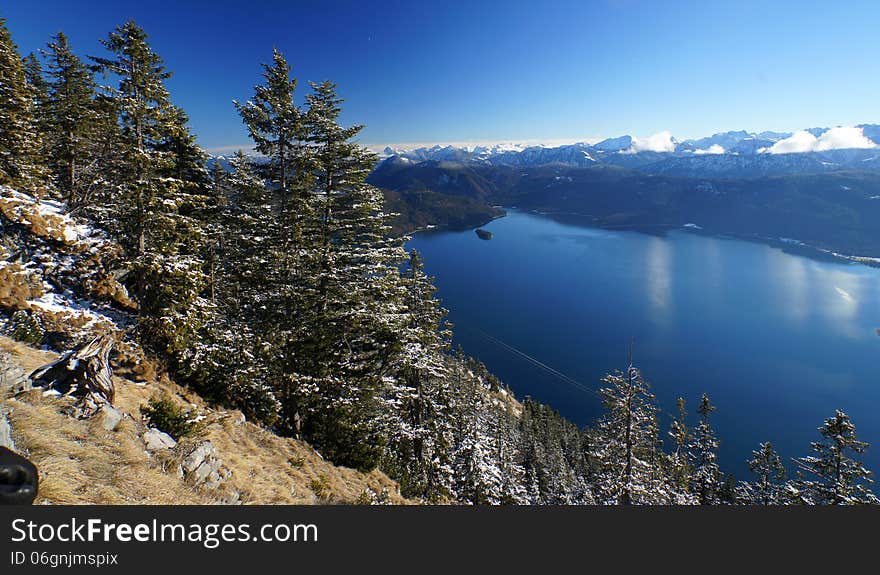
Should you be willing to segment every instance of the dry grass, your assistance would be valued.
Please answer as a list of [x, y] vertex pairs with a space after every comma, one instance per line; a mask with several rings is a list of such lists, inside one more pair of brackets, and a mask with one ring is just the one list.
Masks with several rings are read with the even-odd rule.
[[18, 264], [12, 263], [0, 266], [0, 307], [16, 310], [29, 308], [28, 300], [39, 298], [44, 292], [41, 279]]
[[[107, 433], [95, 420], [76, 420], [63, 414], [67, 399], [43, 397], [40, 391], [32, 391], [0, 402], [11, 410], [10, 419], [17, 446], [36, 464], [40, 472], [40, 495], [37, 503], [70, 504], [207, 504], [223, 502], [235, 492], [244, 504], [356, 503], [366, 492], [387, 493], [390, 503], [407, 503], [399, 494], [397, 484], [378, 471], [367, 474], [330, 464], [304, 442], [279, 437], [245, 420], [240, 412], [209, 408], [196, 394], [181, 388], [165, 378], [153, 379], [145, 385], [115, 376], [116, 407], [128, 414], [116, 431]], [[139, 415], [141, 407], [154, 395], [165, 395], [205, 416], [200, 436], [182, 441], [178, 449], [163, 455], [152, 455], [146, 452], [140, 438], [144, 427]], [[233, 473], [220, 488], [211, 491], [193, 487], [179, 477], [176, 468], [188, 445], [201, 439], [211, 439], [223, 464]], [[6, 351], [28, 372], [57, 356], [0, 337], [0, 350]], [[325, 487], [320, 497], [312, 487], [319, 484]]]

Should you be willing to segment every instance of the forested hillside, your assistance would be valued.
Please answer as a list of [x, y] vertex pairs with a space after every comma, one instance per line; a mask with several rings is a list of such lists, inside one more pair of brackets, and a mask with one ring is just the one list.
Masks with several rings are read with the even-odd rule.
[[[477, 360], [451, 348], [452, 332], [418, 253], [405, 251], [405, 237], [390, 232], [392, 214], [381, 190], [365, 182], [377, 159], [354, 140], [362, 128], [339, 123], [342, 100], [332, 82], [312, 83], [303, 91], [283, 54], [276, 51], [254, 74], [257, 84], [250, 99], [234, 103], [261, 160], [237, 153], [227, 169], [216, 161], [210, 170], [184, 110], [174, 104], [166, 86], [170, 73], [143, 30], [132, 20], [116, 28], [101, 42], [102, 52], [83, 61], [60, 32], [40, 54], [21, 58], [4, 21], [0, 21], [0, 281], [0, 299], [6, 332], [22, 340], [64, 349], [101, 333], [111, 333], [117, 345], [115, 364], [135, 372], [143, 356], [210, 403], [240, 410], [247, 419], [276, 434], [304, 440], [332, 463], [367, 471], [379, 468], [399, 483], [404, 497], [426, 502], [554, 504], [876, 503], [869, 473], [855, 459], [864, 449], [847, 414], [838, 412], [824, 423], [810, 456], [797, 461], [799, 472], [790, 478], [769, 442], [756, 447], [751, 464], [756, 478], [738, 483], [718, 468], [710, 398], [702, 397], [693, 429], [682, 402], [671, 430], [660, 429], [657, 404], [636, 366], [607, 376], [600, 385], [606, 414], [590, 428], [580, 429], [546, 405], [518, 399]], [[64, 310], [87, 310], [90, 314], [72, 330]]]

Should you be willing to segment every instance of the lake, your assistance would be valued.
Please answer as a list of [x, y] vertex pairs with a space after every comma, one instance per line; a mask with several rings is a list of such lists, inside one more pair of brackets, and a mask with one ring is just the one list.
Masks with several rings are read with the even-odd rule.
[[790, 457], [808, 455], [810, 442], [820, 439], [816, 428], [839, 407], [851, 415], [861, 438], [874, 444], [862, 458], [870, 469], [880, 474], [880, 380], [877, 376], [880, 342], [880, 270], [858, 264], [816, 260], [787, 253], [767, 245], [676, 230], [662, 237], [628, 231], [614, 231], [564, 224], [538, 215], [510, 210], [509, 215], [484, 226], [495, 236], [489, 241], [479, 239], [473, 231], [418, 233], [407, 245], [421, 252], [455, 329], [455, 340], [469, 355], [479, 358], [520, 397], [527, 395], [550, 405], [580, 425], [591, 424], [602, 410], [595, 392], [604, 373], [627, 368], [630, 338], [634, 338], [635, 362], [658, 398], [665, 433], [678, 396], [686, 398], [692, 424], [702, 392], [708, 392], [717, 408], [711, 419], [721, 440], [719, 463], [739, 479], [750, 479], [746, 462], [761, 441], [772, 441], [792, 472]]

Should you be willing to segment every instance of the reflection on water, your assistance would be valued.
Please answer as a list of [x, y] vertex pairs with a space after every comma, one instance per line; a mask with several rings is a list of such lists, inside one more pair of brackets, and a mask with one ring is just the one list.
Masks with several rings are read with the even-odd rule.
[[671, 266], [673, 254], [669, 242], [659, 237], [651, 236], [648, 241], [648, 245], [645, 251], [646, 260], [645, 283], [648, 300], [651, 305], [655, 321], [662, 322], [667, 320], [671, 304], [672, 290], [672, 273]]
[[779, 250], [767, 248], [764, 251], [767, 256], [766, 269], [770, 272], [769, 276], [783, 296], [781, 306], [783, 312], [792, 320], [800, 324], [808, 315], [812, 308], [809, 301], [810, 295], [811, 278], [809, 278], [806, 262], [803, 258], [792, 257]]

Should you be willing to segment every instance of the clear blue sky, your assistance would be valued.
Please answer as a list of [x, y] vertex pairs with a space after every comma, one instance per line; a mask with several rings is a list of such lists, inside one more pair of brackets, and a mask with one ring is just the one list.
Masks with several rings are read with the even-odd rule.
[[646, 135], [669, 129], [677, 138], [696, 137], [728, 129], [785, 130], [880, 121], [880, 2], [659, 0], [489, 1], [344, 2], [112, 0], [3, 0], [0, 10], [23, 54], [42, 47], [53, 33], [63, 29], [79, 54], [101, 54], [98, 42], [115, 26], [132, 17], [149, 32], [155, 49], [176, 75], [168, 82], [175, 102], [187, 109], [201, 144], [209, 149], [248, 143], [230, 100], [248, 98], [274, 45], [285, 53], [305, 91], [305, 80], [334, 80], [347, 101], [343, 121], [368, 125], [360, 140], [364, 143], [441, 142], [613, 137], [622, 134]]

